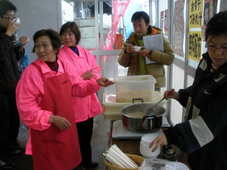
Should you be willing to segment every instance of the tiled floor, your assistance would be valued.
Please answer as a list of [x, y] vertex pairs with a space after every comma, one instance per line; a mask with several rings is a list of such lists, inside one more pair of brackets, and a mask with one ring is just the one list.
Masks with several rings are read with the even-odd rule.
[[[109, 137], [108, 137], [110, 121], [104, 120], [102, 113], [101, 115], [96, 116], [94, 120], [94, 128], [92, 140], [91, 144], [92, 146], [92, 157], [94, 162], [98, 162], [99, 164], [99, 166], [94, 170], [103, 170], [105, 169], [105, 165], [103, 162], [103, 154], [108, 148], [108, 141]], [[15, 169], [16, 170], [33, 170], [32, 165], [31, 157], [26, 155], [21, 155], [23, 156], [20, 156], [12, 158], [18, 165], [17, 166]], [[21, 123], [20, 132], [18, 138], [22, 145], [25, 145], [27, 141], [28, 137], [27, 128], [22, 124]]]

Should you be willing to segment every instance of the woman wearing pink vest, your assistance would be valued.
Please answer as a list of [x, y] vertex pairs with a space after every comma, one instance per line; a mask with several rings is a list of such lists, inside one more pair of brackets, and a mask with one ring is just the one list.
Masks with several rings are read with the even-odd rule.
[[[60, 33], [61, 37], [64, 45], [60, 51], [59, 56], [62, 60], [67, 60], [73, 64], [75, 69], [76, 69], [78, 74], [85, 80], [89, 80], [92, 78], [96, 79], [100, 78], [100, 68], [96, 62], [96, 58], [86, 49], [77, 45], [80, 41], [81, 37], [81, 33], [76, 23], [74, 22], [68, 22], [61, 26]], [[82, 158], [82, 163], [84, 167], [90, 168], [94, 168], [98, 166], [98, 163], [92, 162], [92, 151], [90, 143], [91, 141], [93, 129], [93, 117], [101, 113], [102, 113], [102, 108], [98, 99], [96, 92], [90, 95], [82, 98], [74, 96], [72, 100], [75, 119], [76, 126], [77, 126], [81, 152]]]

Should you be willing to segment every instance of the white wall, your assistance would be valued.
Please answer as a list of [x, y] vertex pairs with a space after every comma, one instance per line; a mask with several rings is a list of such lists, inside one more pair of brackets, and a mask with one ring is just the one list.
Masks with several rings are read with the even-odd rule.
[[227, 10], [227, 1], [225, 0], [221, 0], [220, 3], [221, 1], [220, 5], [221, 3], [220, 7], [220, 11], [222, 11]]
[[58, 33], [62, 23], [62, 14], [61, 1], [63, 0], [9, 0], [17, 7], [17, 11], [16, 16], [20, 18], [21, 22], [21, 26], [19, 28], [17, 32], [19, 37], [23, 36], [27, 36], [30, 40], [26, 45], [25, 49], [26, 53], [29, 57], [29, 63], [30, 63], [36, 59], [36, 55], [35, 54], [31, 52], [33, 47], [33, 42], [32, 38], [34, 33], [39, 30], [41, 29], [45, 29], [50, 28], [56, 30]]

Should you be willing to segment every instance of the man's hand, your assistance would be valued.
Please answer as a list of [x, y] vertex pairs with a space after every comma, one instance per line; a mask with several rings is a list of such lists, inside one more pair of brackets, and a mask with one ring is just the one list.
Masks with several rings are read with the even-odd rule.
[[28, 38], [24, 36], [23, 36], [19, 39], [20, 43], [20, 46], [19, 51], [22, 51], [24, 47], [28, 41]]
[[9, 24], [7, 28], [6, 33], [7, 35], [11, 36], [15, 33], [18, 28], [19, 28], [20, 24], [16, 24], [15, 22], [9, 22]]
[[138, 51], [137, 53], [142, 56], [144, 57], [149, 56], [149, 52], [151, 51], [143, 47], [142, 50]]

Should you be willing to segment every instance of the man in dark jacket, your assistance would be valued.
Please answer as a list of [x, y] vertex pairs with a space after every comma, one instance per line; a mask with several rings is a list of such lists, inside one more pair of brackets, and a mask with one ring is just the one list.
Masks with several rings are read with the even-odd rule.
[[0, 167], [9, 169], [14, 167], [15, 163], [10, 160], [8, 156], [11, 155], [18, 155], [24, 151], [18, 146], [17, 139], [18, 134], [19, 130], [19, 117], [16, 106], [15, 97], [15, 90], [17, 83], [19, 79], [19, 73], [18, 69], [17, 62], [24, 54], [24, 46], [27, 42], [27, 37], [20, 37], [18, 44], [15, 38], [15, 31], [19, 28], [20, 24], [15, 16], [16, 8], [11, 2], [5, 1], [0, 1]]

